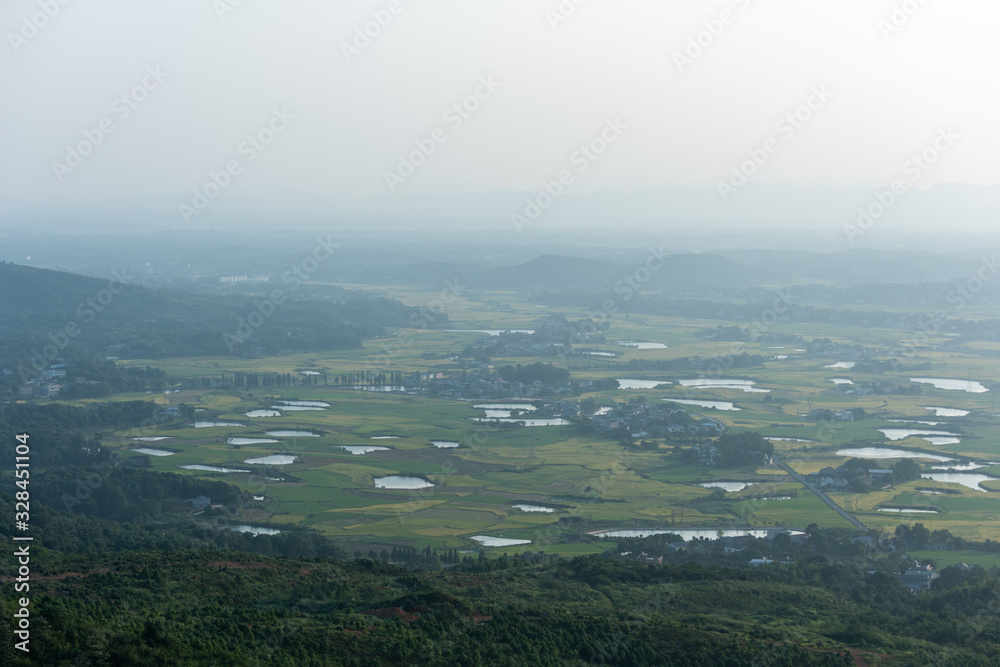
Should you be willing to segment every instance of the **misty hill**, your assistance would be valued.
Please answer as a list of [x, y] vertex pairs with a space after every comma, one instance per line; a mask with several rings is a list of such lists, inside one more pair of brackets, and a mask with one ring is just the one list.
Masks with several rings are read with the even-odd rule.
[[756, 285], [770, 277], [772, 272], [765, 268], [753, 267], [738, 261], [714, 255], [700, 254], [677, 254], [666, 258], [664, 266], [656, 271], [643, 289], [667, 291], [671, 289], [699, 287], [740, 286]]
[[545, 255], [515, 266], [493, 269], [469, 278], [471, 284], [478, 287], [497, 289], [522, 289], [539, 286], [554, 288], [569, 286], [583, 289], [588, 288], [603, 288], [621, 277], [621, 268], [612, 263], [598, 260], [550, 255]]
[[631, 281], [643, 291], [666, 291], [699, 287], [755, 285], [767, 275], [767, 271], [730, 259], [711, 255], [689, 254], [665, 255], [661, 260], [652, 257], [649, 251], [636, 255], [634, 261], [627, 264], [612, 263], [607, 261], [551, 255], [546, 255], [512, 267], [496, 268], [468, 278], [473, 286], [494, 289], [565, 289], [599, 291], [612, 290], [616, 284]]
[[403, 326], [416, 311], [393, 299], [358, 296], [339, 301], [295, 299], [297, 283], [255, 286], [260, 295], [206, 296], [147, 289], [130, 283], [127, 274], [106, 280], [0, 262], [0, 359], [9, 367], [25, 362], [31, 354], [48, 362], [58, 357], [101, 355], [148, 358], [208, 354], [258, 355], [310, 349], [340, 349], [360, 347], [362, 339], [381, 334], [384, 326]]

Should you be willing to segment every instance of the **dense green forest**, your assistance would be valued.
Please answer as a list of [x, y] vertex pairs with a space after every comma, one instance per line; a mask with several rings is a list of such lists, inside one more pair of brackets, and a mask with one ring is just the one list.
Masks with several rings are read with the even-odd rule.
[[[337, 299], [298, 299], [298, 283], [260, 286], [258, 295], [206, 296], [146, 289], [133, 283], [127, 275], [115, 276], [104, 280], [0, 262], [0, 358], [0, 366], [16, 372], [6, 382], [22, 382], [57, 360], [70, 362], [109, 355], [137, 358], [202, 355], [252, 356], [318, 349], [348, 349], [360, 347], [362, 340], [383, 334], [384, 327], [413, 326], [413, 321], [423, 322], [425, 327], [446, 325], [447, 315], [424, 312], [389, 298], [359, 294], [342, 296]], [[281, 318], [271, 317], [280, 310]], [[99, 378], [101, 383], [113, 378]]]
[[[932, 591], [914, 597], [886, 573], [815, 555], [804, 561], [749, 570], [690, 562], [657, 566], [598, 556], [559, 560], [535, 555], [498, 559], [470, 558], [442, 569], [404, 567], [367, 559], [340, 561], [325, 557], [268, 557], [210, 548], [79, 555], [69, 551], [36, 549], [33, 554], [31, 657], [19, 656], [6, 641], [0, 653], [1, 664], [26, 665], [554, 665], [894, 665], [994, 665], [1000, 657], [1000, 632], [995, 613], [1000, 581], [979, 569], [973, 575], [948, 577]], [[14, 601], [10, 586], [4, 586], [3, 617], [10, 624]]]
[[[852, 530], [807, 528], [810, 538], [793, 542], [788, 535], [752, 542], [738, 555], [716, 550], [687, 553], [669, 548], [676, 535], [623, 540], [607, 554], [569, 559], [531, 552], [517, 557], [486, 558], [484, 553], [401, 549], [352, 559], [314, 530], [290, 530], [268, 537], [224, 530], [245, 499], [243, 491], [224, 482], [122, 466], [99, 448], [101, 430], [130, 427], [156, 418], [154, 404], [138, 401], [90, 407], [10, 405], [0, 418], [0, 431], [9, 432], [11, 420], [32, 426], [34, 442], [47, 442], [32, 453], [42, 474], [32, 479], [32, 535], [30, 595], [31, 653], [26, 656], [6, 641], [0, 649], [0, 664], [21, 665], [628, 665], [991, 665], [1000, 659], [1000, 624], [997, 620], [1000, 578], [980, 568], [945, 567], [930, 591], [913, 596], [891, 575], [908, 565], [899, 550], [881, 555], [856, 543]], [[898, 544], [916, 549], [931, 539], [956, 542], [956, 548], [989, 548], [928, 531], [919, 525], [896, 530]], [[11, 583], [16, 572], [10, 551], [4, 552], [3, 618], [10, 625], [19, 597]], [[723, 441], [723, 449], [734, 456], [766, 454], [760, 438], [740, 432]], [[0, 532], [13, 535], [14, 497], [0, 491]], [[178, 507], [194, 495], [210, 496], [214, 506], [198, 516]], [[746, 558], [767, 553], [780, 562], [749, 569]], [[663, 557], [662, 565], [636, 561], [638, 552]], [[2, 477], [4, 488], [14, 489], [10, 473]]]

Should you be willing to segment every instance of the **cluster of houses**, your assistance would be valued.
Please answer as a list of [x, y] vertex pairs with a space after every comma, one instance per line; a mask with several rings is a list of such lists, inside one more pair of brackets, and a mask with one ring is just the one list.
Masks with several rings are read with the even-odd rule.
[[[52, 364], [47, 368], [40, 371], [38, 376], [28, 380], [18, 388], [18, 396], [22, 398], [52, 398], [57, 397], [65, 384], [66, 372], [65, 363]], [[12, 374], [8, 369], [4, 369], [4, 375]]]
[[500, 375], [495, 373], [492, 365], [480, 362], [468, 362], [465, 373], [446, 376], [434, 373], [423, 386], [427, 394], [431, 396], [460, 400], [533, 399], [544, 397], [570, 396], [585, 390], [588, 383], [582, 381], [575, 386], [569, 381], [548, 384], [538, 381], [531, 383], [504, 380]]
[[897, 579], [909, 590], [913, 593], [918, 593], [925, 590], [929, 590], [933, 581], [940, 577], [931, 564], [924, 564], [914, 561], [912, 564], [904, 573], [896, 575]]
[[891, 395], [909, 395], [922, 393], [919, 385], [913, 384], [897, 384], [881, 382], [867, 382], [856, 385], [842, 384], [837, 387], [845, 394], [852, 394], [858, 396]]
[[812, 410], [808, 413], [800, 416], [806, 419], [817, 422], [829, 422], [834, 421], [847, 422], [864, 420], [867, 416], [867, 412], [862, 408], [851, 408], [838, 411], [829, 410], [829, 409], [820, 408]]
[[854, 476], [848, 481], [847, 476], [847, 466], [843, 465], [837, 468], [827, 467], [818, 472], [807, 475], [806, 480], [812, 485], [818, 488], [831, 491], [849, 491], [853, 485], [863, 484], [865, 488], [883, 488], [891, 485], [892, 481], [893, 471], [889, 469], [870, 468], [863, 474]]
[[608, 433], [625, 430], [634, 438], [669, 438], [673, 436], [694, 436], [715, 437], [723, 434], [727, 427], [719, 421], [690, 414], [685, 410], [671, 407], [665, 403], [649, 403], [642, 401], [633, 400], [626, 403], [621, 403], [586, 418], [598, 432]]
[[604, 333], [609, 327], [608, 323], [598, 324], [590, 320], [571, 322], [560, 315], [550, 315], [536, 320], [533, 324], [534, 329], [530, 332], [504, 332], [497, 336], [485, 337], [463, 351], [462, 356], [469, 357], [485, 356], [496, 357], [557, 356], [563, 357], [572, 353], [571, 344], [601, 344], [607, 342]]
[[270, 277], [254, 275], [250, 276], [246, 275], [234, 276], [221, 276], [218, 278], [219, 284], [223, 286], [246, 285], [256, 285], [262, 283], [266, 283], [270, 281]]
[[[702, 539], [695, 539], [688, 541], [678, 541], [667, 544], [664, 548], [668, 553], [686, 552], [694, 554], [722, 553], [726, 555], [738, 554], [753, 547], [757, 547], [761, 542], [758, 538], [749, 535], [724, 537], [712, 540]], [[653, 565], [663, 565], [663, 556], [651, 556], [644, 551], [637, 556], [627, 551], [619, 554], [622, 558], [632, 558], [638, 562]], [[788, 557], [777, 559], [763, 557], [747, 559], [748, 564], [754, 567], [773, 563], [788, 564], [793, 563]], [[805, 534], [789, 534], [792, 543], [804, 544], [809, 536]], [[784, 531], [768, 532], [767, 541], [772, 542], [774, 537]]]
[[572, 347], [566, 344], [542, 340], [534, 334], [520, 333], [506, 333], [499, 336], [486, 339], [482, 342], [466, 348], [462, 353], [467, 356], [486, 355], [492, 357], [540, 357], [563, 356], [569, 354]]

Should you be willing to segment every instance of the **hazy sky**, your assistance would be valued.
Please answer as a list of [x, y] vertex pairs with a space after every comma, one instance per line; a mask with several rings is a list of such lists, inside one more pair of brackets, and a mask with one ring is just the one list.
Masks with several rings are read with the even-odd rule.
[[[662, 1], [644, 0], [420, 0], [335, 2], [239, 0], [104, 1], [10, 0], [0, 8], [0, 110], [0, 196], [89, 199], [138, 194], [186, 195], [210, 182], [209, 173], [236, 164], [228, 189], [232, 193], [293, 192], [341, 198], [530, 189], [568, 169], [578, 192], [670, 185], [713, 187], [754, 151], [773, 149], [752, 180], [799, 185], [885, 185], [902, 176], [910, 156], [930, 148], [945, 127], [957, 137], [919, 179], [920, 188], [942, 182], [997, 183], [1000, 104], [1000, 4], [993, 0], [837, 0]], [[446, 138], [409, 176], [386, 179], [418, 142], [431, 142]], [[97, 138], [112, 127], [90, 154], [67, 162], [67, 146]], [[603, 134], [613, 141], [593, 160], [575, 151]], [[355, 37], [375, 17], [387, 23], [367, 45]], [[802, 122], [778, 124], [798, 108]], [[451, 109], [470, 96], [464, 118]], [[560, 6], [576, 9], [568, 18], [558, 14]], [[245, 140], [258, 133], [259, 151]]]

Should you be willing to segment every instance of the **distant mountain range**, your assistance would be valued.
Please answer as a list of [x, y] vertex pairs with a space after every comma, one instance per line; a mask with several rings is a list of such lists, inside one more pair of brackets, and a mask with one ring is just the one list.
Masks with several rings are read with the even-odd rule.
[[[273, 225], [276, 221], [299, 228], [362, 225], [391, 227], [452, 228], [507, 230], [518, 233], [510, 217], [515, 214], [525, 215], [529, 200], [537, 200], [538, 192], [500, 192], [452, 195], [416, 195], [399, 197], [334, 200], [319, 196], [289, 194], [241, 197], [236, 193], [223, 195], [187, 224], [177, 210], [185, 196], [134, 196], [87, 202], [55, 198], [35, 202], [0, 196], [0, 228], [26, 225], [79, 230], [81, 224], [94, 231], [177, 228], [194, 228]], [[608, 191], [563, 195], [521, 230], [520, 237], [537, 230], [577, 229], [612, 224], [620, 227], [689, 230], [693, 227], [724, 229], [840, 229], [843, 225], [857, 223], [861, 207], [879, 212], [877, 194], [889, 187], [799, 187], [750, 183], [729, 196], [725, 203], [716, 190], [679, 187], [646, 188], [631, 192]], [[989, 230], [1000, 215], [1000, 185], [940, 184], [924, 190], [914, 189], [901, 194], [882, 216], [873, 217], [873, 227], [924, 231]]]

